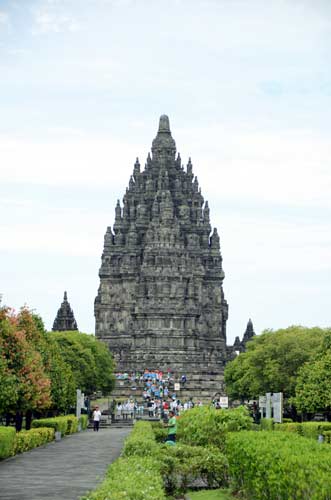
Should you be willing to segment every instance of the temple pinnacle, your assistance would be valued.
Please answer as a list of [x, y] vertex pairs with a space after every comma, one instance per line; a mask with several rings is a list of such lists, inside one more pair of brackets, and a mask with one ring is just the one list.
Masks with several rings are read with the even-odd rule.
[[167, 133], [171, 134], [170, 127], [169, 117], [166, 115], [161, 115], [159, 122], [159, 126], [158, 133]]

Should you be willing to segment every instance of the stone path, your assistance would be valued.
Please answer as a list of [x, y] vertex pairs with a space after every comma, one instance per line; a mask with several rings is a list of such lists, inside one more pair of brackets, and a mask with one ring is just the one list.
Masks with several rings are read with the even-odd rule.
[[131, 428], [101, 429], [98, 433], [90, 430], [74, 434], [64, 438], [59, 442], [53, 442], [48, 444], [0, 462], [0, 500], [77, 500], [88, 491], [94, 488], [103, 477], [109, 463], [118, 457], [122, 448], [124, 439], [130, 432]]

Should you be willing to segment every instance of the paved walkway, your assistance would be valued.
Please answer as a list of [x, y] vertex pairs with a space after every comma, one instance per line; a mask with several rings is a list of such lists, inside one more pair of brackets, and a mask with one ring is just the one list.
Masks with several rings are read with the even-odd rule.
[[60, 442], [53, 442], [48, 444], [0, 462], [0, 500], [76, 500], [94, 488], [103, 477], [109, 463], [118, 457], [122, 448], [124, 439], [130, 432], [132, 428], [100, 429], [99, 433], [89, 430], [63, 438]]

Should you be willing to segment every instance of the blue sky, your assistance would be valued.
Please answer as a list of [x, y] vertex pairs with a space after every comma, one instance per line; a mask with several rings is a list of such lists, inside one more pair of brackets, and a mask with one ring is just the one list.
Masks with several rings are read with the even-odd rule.
[[330, 326], [331, 268], [331, 120], [331, 5], [329, 1], [185, 0], [38, 0], [0, 1], [0, 290], [5, 304], [18, 308], [25, 303], [39, 312], [50, 329], [66, 289], [81, 331], [94, 332], [93, 302], [98, 288], [98, 271], [106, 226], [113, 224], [115, 201], [123, 196], [137, 155], [144, 165], [161, 113], [170, 115], [171, 128], [184, 164], [191, 155], [194, 169], [211, 210], [211, 223], [219, 229], [225, 274], [224, 291], [229, 304], [228, 341], [243, 333], [250, 316], [257, 332], [296, 324]]

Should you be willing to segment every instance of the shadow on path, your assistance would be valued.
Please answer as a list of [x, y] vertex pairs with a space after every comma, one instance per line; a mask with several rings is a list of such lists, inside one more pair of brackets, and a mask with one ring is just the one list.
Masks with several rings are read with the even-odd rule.
[[125, 438], [130, 432], [132, 428], [109, 428], [94, 432], [90, 430], [74, 434], [64, 438], [59, 442], [53, 442], [48, 444], [0, 462], [0, 500], [77, 500], [88, 491], [95, 488], [96, 484], [102, 479], [109, 464], [119, 456]]

